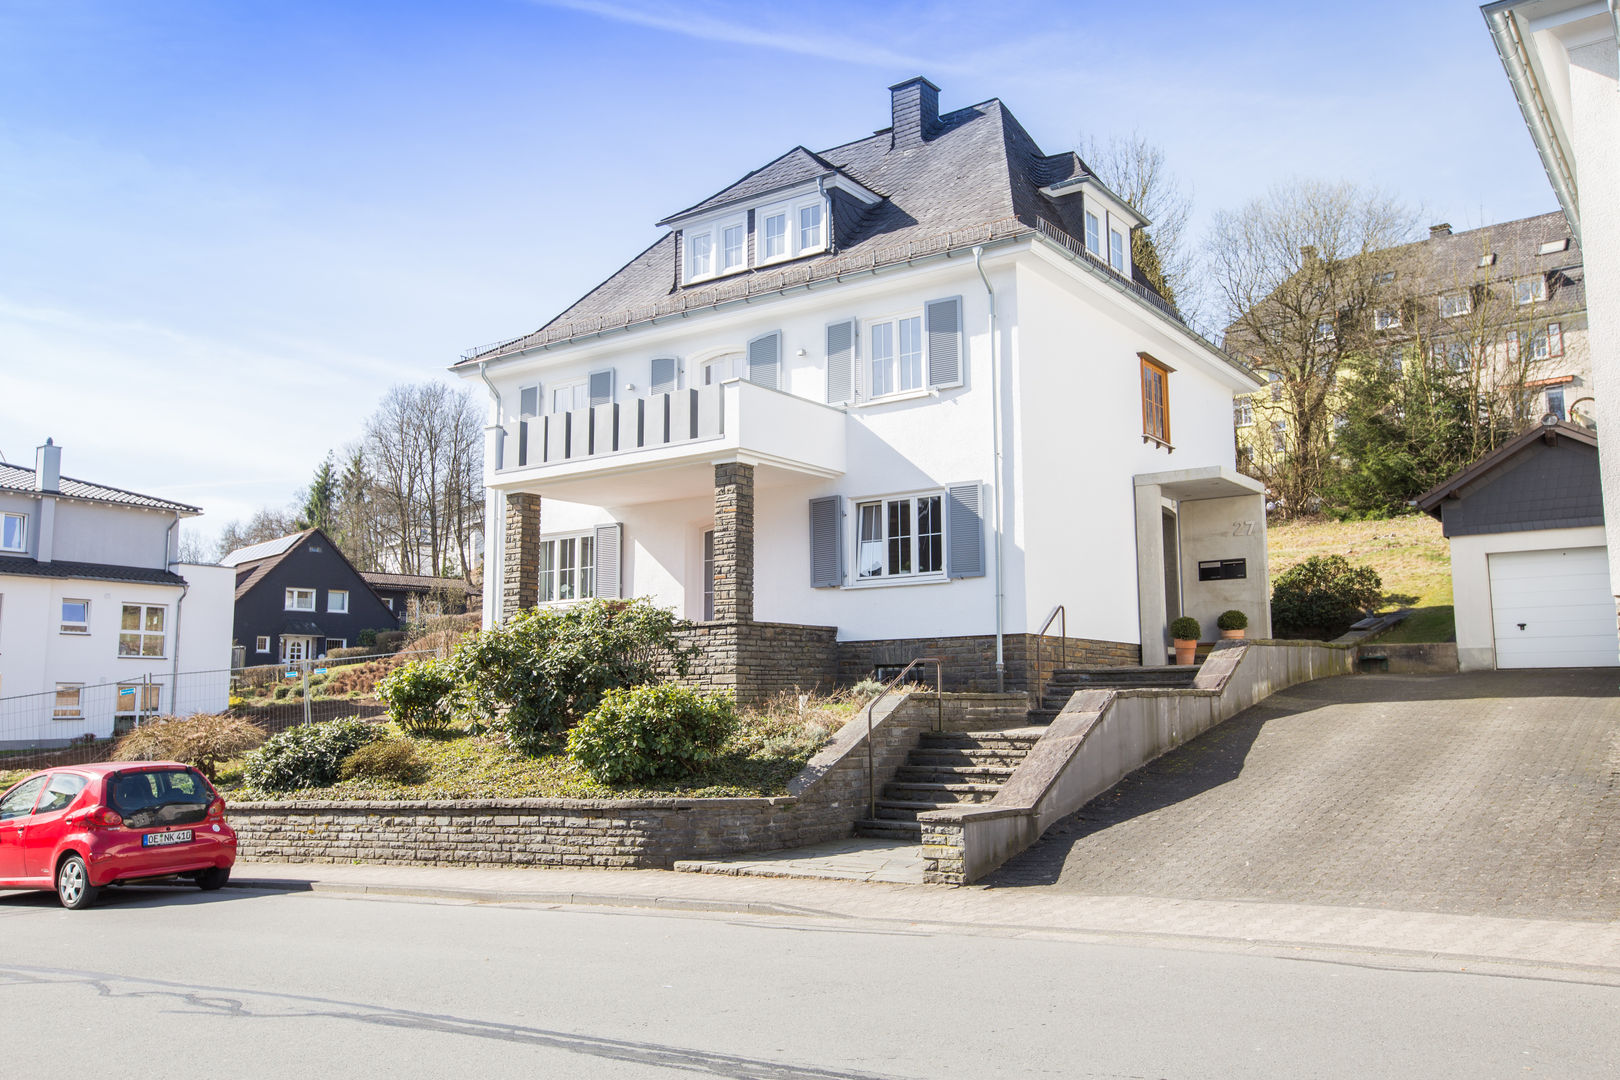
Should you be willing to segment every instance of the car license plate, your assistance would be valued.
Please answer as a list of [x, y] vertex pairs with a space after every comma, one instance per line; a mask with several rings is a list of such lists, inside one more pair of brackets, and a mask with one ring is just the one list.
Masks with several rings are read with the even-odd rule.
[[147, 847], [166, 846], [189, 842], [193, 839], [193, 831], [188, 829], [161, 833], [145, 834], [142, 838], [142, 844]]

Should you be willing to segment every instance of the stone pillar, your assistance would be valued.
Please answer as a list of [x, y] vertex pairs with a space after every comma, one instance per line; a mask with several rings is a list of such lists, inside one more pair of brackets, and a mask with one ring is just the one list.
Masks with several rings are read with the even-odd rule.
[[715, 465], [714, 514], [714, 617], [717, 622], [753, 622], [754, 615], [754, 466], [732, 462]]
[[520, 611], [536, 606], [538, 600], [538, 565], [541, 519], [540, 496], [526, 493], [507, 493], [506, 500], [501, 590], [501, 620], [505, 622]]

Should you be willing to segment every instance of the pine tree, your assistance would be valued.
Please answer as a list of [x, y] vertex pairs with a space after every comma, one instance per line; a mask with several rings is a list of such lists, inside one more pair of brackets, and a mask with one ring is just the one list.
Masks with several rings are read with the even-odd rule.
[[315, 472], [298, 517], [299, 529], [318, 528], [326, 531], [332, 528], [334, 504], [337, 493], [337, 480], [332, 452], [329, 451]]

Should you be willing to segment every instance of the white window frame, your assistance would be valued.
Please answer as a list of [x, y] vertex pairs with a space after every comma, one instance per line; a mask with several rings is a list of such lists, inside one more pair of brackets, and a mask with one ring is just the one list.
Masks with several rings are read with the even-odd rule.
[[[796, 207], [795, 217], [798, 251], [814, 251], [822, 249], [825, 245], [824, 241], [826, 218], [825, 211], [819, 200], [813, 202], [801, 204]], [[805, 222], [806, 214], [812, 211], [815, 216], [813, 237], [807, 241], [806, 233], [810, 226]]]
[[270, 654], [270, 636], [266, 635], [260, 635], [255, 637], [255, 654]]
[[1234, 403], [1234, 419], [1236, 427], [1249, 427], [1255, 423], [1253, 402], [1249, 396], [1239, 396]]
[[1531, 334], [1531, 357], [1537, 361], [1550, 359], [1552, 355], [1548, 331], [1544, 329]]
[[[1550, 413], [1556, 415], [1561, 420], [1568, 420], [1565, 390], [1563, 386], [1547, 387], [1543, 393], [1544, 407], [1543, 414]], [[1554, 399], [1556, 395], [1557, 407], [1554, 409]]]
[[687, 281], [696, 281], [714, 276], [716, 237], [714, 228], [685, 232], [684, 243]]
[[[74, 682], [56, 682], [52, 710], [52, 720], [84, 720], [82, 693], [85, 684]], [[71, 704], [63, 705], [63, 694], [72, 694]]]
[[1098, 215], [1088, 210], [1084, 212], [1084, 241], [1087, 251], [1099, 259], [1103, 258], [1101, 239], [1101, 221]]
[[[928, 392], [927, 377], [926, 319], [921, 309], [888, 315], [867, 321], [862, 330], [865, 336], [865, 358], [863, 380], [866, 401], [875, 402], [922, 395]], [[916, 385], [904, 386], [904, 377], [907, 373], [903, 363], [901, 346], [902, 324], [916, 323], [916, 358], [914, 370]], [[878, 388], [878, 373], [880, 358], [877, 344], [881, 331], [887, 329], [890, 351], [886, 362], [893, 377], [893, 384], [880, 392]]]
[[744, 352], [728, 351], [707, 358], [697, 362], [697, 375], [694, 385], [698, 387], [716, 385], [735, 378], [746, 378], [747, 372], [746, 354]]
[[[948, 580], [949, 539], [947, 522], [948, 496], [942, 488], [865, 497], [852, 500], [853, 510], [849, 517], [854, 539], [850, 549], [854, 554], [852, 587], [940, 583]], [[937, 532], [928, 533], [939, 537], [938, 567], [928, 571], [921, 570], [922, 544], [918, 508], [922, 500], [937, 500]], [[891, 569], [892, 539], [890, 533], [891, 505], [907, 503], [910, 534], [905, 543], [911, 569], [897, 572]], [[862, 542], [879, 545], [883, 567], [878, 574], [865, 574]], [[875, 539], [862, 541], [866, 508], [876, 508], [880, 535]]]
[[[717, 250], [717, 262], [720, 274], [727, 274], [746, 269], [748, 260], [747, 255], [747, 226], [745, 216], [736, 219], [723, 222], [716, 226], [716, 235], [721, 238]], [[734, 231], [738, 237], [735, 263], [731, 259], [730, 235]]]
[[[329, 589], [327, 593], [327, 602], [326, 609], [327, 613], [338, 613], [347, 614], [351, 612], [349, 603], [350, 591], [345, 589]], [[333, 602], [335, 597], [342, 597], [342, 607], [334, 607]]]
[[1514, 300], [1516, 306], [1525, 306], [1546, 301], [1548, 297], [1547, 279], [1545, 275], [1536, 275], [1532, 277], [1521, 278], [1514, 280]]
[[343, 649], [348, 647], [346, 638], [338, 637], [326, 637], [326, 649], [329, 654], [332, 649]]
[[1375, 330], [1384, 331], [1401, 328], [1402, 320], [1399, 310], [1394, 308], [1378, 308], [1375, 313], [1374, 322]]
[[[162, 700], [162, 684], [157, 682], [136, 681], [129, 680], [118, 683], [115, 687], [114, 716], [152, 716], [160, 713]], [[125, 689], [134, 690], [133, 694], [129, 695], [133, 702], [133, 707], [124, 708]]]
[[[813, 193], [761, 206], [755, 212], [755, 266], [764, 266], [827, 250], [828, 229], [830, 207], [827, 199], [819, 194]], [[812, 206], [820, 207], [821, 225], [819, 231], [819, 241], [813, 245], [802, 244], [800, 211]], [[778, 214], [784, 217], [784, 251], [774, 256], [767, 254], [767, 222]]]
[[1438, 298], [1438, 313], [1441, 318], [1454, 318], [1469, 315], [1472, 311], [1472, 295], [1470, 291], [1464, 291], [1459, 293], [1443, 294]]
[[1333, 340], [1336, 336], [1336, 329], [1333, 319], [1322, 319], [1317, 322], [1315, 329], [1315, 340], [1320, 342]]
[[[547, 394], [546, 403], [547, 407], [546, 412], [551, 415], [559, 415], [589, 406], [590, 381], [588, 376], [551, 384]], [[560, 409], [556, 408], [558, 395], [568, 393], [571, 404], [567, 408]], [[584, 402], [579, 404], [572, 404], [580, 395], [583, 390]]]
[[[0, 515], [0, 550], [16, 552], [26, 552], [28, 541], [28, 515], [17, 513], [6, 512]], [[16, 540], [14, 544], [7, 544], [4, 538], [12, 521], [16, 522]]]
[[1109, 228], [1109, 266], [1121, 275], [1126, 274], [1125, 238], [1119, 229]]
[[[313, 588], [287, 587], [284, 591], [284, 611], [313, 612], [317, 610], [317, 590]], [[304, 594], [308, 594], [308, 602], [307, 606], [298, 602]]]
[[[537, 594], [539, 603], [550, 605], [568, 604], [595, 597], [595, 531], [588, 531], [542, 537], [537, 556], [539, 569]], [[562, 596], [565, 573], [572, 576], [570, 596]], [[571, 549], [571, 565], [565, 570], [562, 564], [563, 552]], [[583, 554], [587, 543], [591, 549], [588, 558]]]
[[[88, 636], [90, 632], [89, 626], [91, 602], [87, 599], [64, 597], [59, 600], [59, 633], [67, 635], [82, 636]], [[81, 604], [84, 608], [84, 617], [82, 621], [71, 621], [67, 618], [65, 608], [66, 604]]]
[[[133, 659], [167, 659], [167, 605], [149, 604], [138, 602], [124, 602], [120, 606], [117, 653], [120, 658]], [[160, 628], [154, 631], [145, 628], [149, 611], [160, 611]], [[136, 629], [126, 629], [123, 624], [124, 617], [131, 607], [138, 612]], [[135, 636], [136, 652], [125, 652], [125, 636]], [[159, 652], [151, 653], [145, 651], [150, 638], [158, 639]]]

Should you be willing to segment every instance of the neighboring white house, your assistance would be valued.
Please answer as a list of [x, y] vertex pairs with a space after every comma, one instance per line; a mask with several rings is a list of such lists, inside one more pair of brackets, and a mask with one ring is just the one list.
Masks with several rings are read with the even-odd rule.
[[891, 87], [892, 127], [817, 154], [798, 146], [719, 193], [665, 219], [663, 237], [538, 332], [469, 352], [454, 369], [489, 389], [487, 624], [528, 606], [593, 596], [646, 596], [707, 627], [704, 677], [743, 696], [894, 670], [917, 655], [944, 655], [948, 684], [1026, 686], [1036, 636], [1055, 605], [1064, 604], [1071, 663], [1165, 663], [1168, 620], [1185, 611], [1199, 618], [1209, 639], [1222, 609], [1243, 608], [1258, 635], [1269, 628], [1262, 489], [1235, 471], [1232, 396], [1261, 388], [1252, 374], [1191, 330], [1131, 265], [1130, 231], [1146, 224], [1069, 153], [1045, 155], [997, 99], [941, 115], [935, 86], [920, 77]]
[[1587, 428], [1548, 417], [1415, 500], [1417, 507], [1439, 519], [1450, 546], [1458, 659], [1462, 669], [1616, 666], [1620, 661], [1615, 651], [1612, 592], [1606, 554], [1597, 436]]
[[[1620, 381], [1620, 0], [1503, 0], [1481, 8], [1552, 187], [1584, 252], [1589, 335], [1594, 383], [1598, 389], [1595, 413], [1599, 432], [1620, 432], [1620, 396], [1612, 390]], [[1620, 439], [1607, 437], [1600, 447], [1610, 585], [1620, 589]], [[1617, 594], [1615, 628], [1620, 632], [1620, 598]]]
[[201, 513], [196, 507], [61, 476], [61, 449], [49, 440], [38, 449], [35, 469], [0, 463], [0, 748], [58, 744], [87, 735], [103, 737], [133, 725], [143, 716], [223, 710], [228, 703], [234, 572], [229, 568], [178, 563], [178, 521]]

